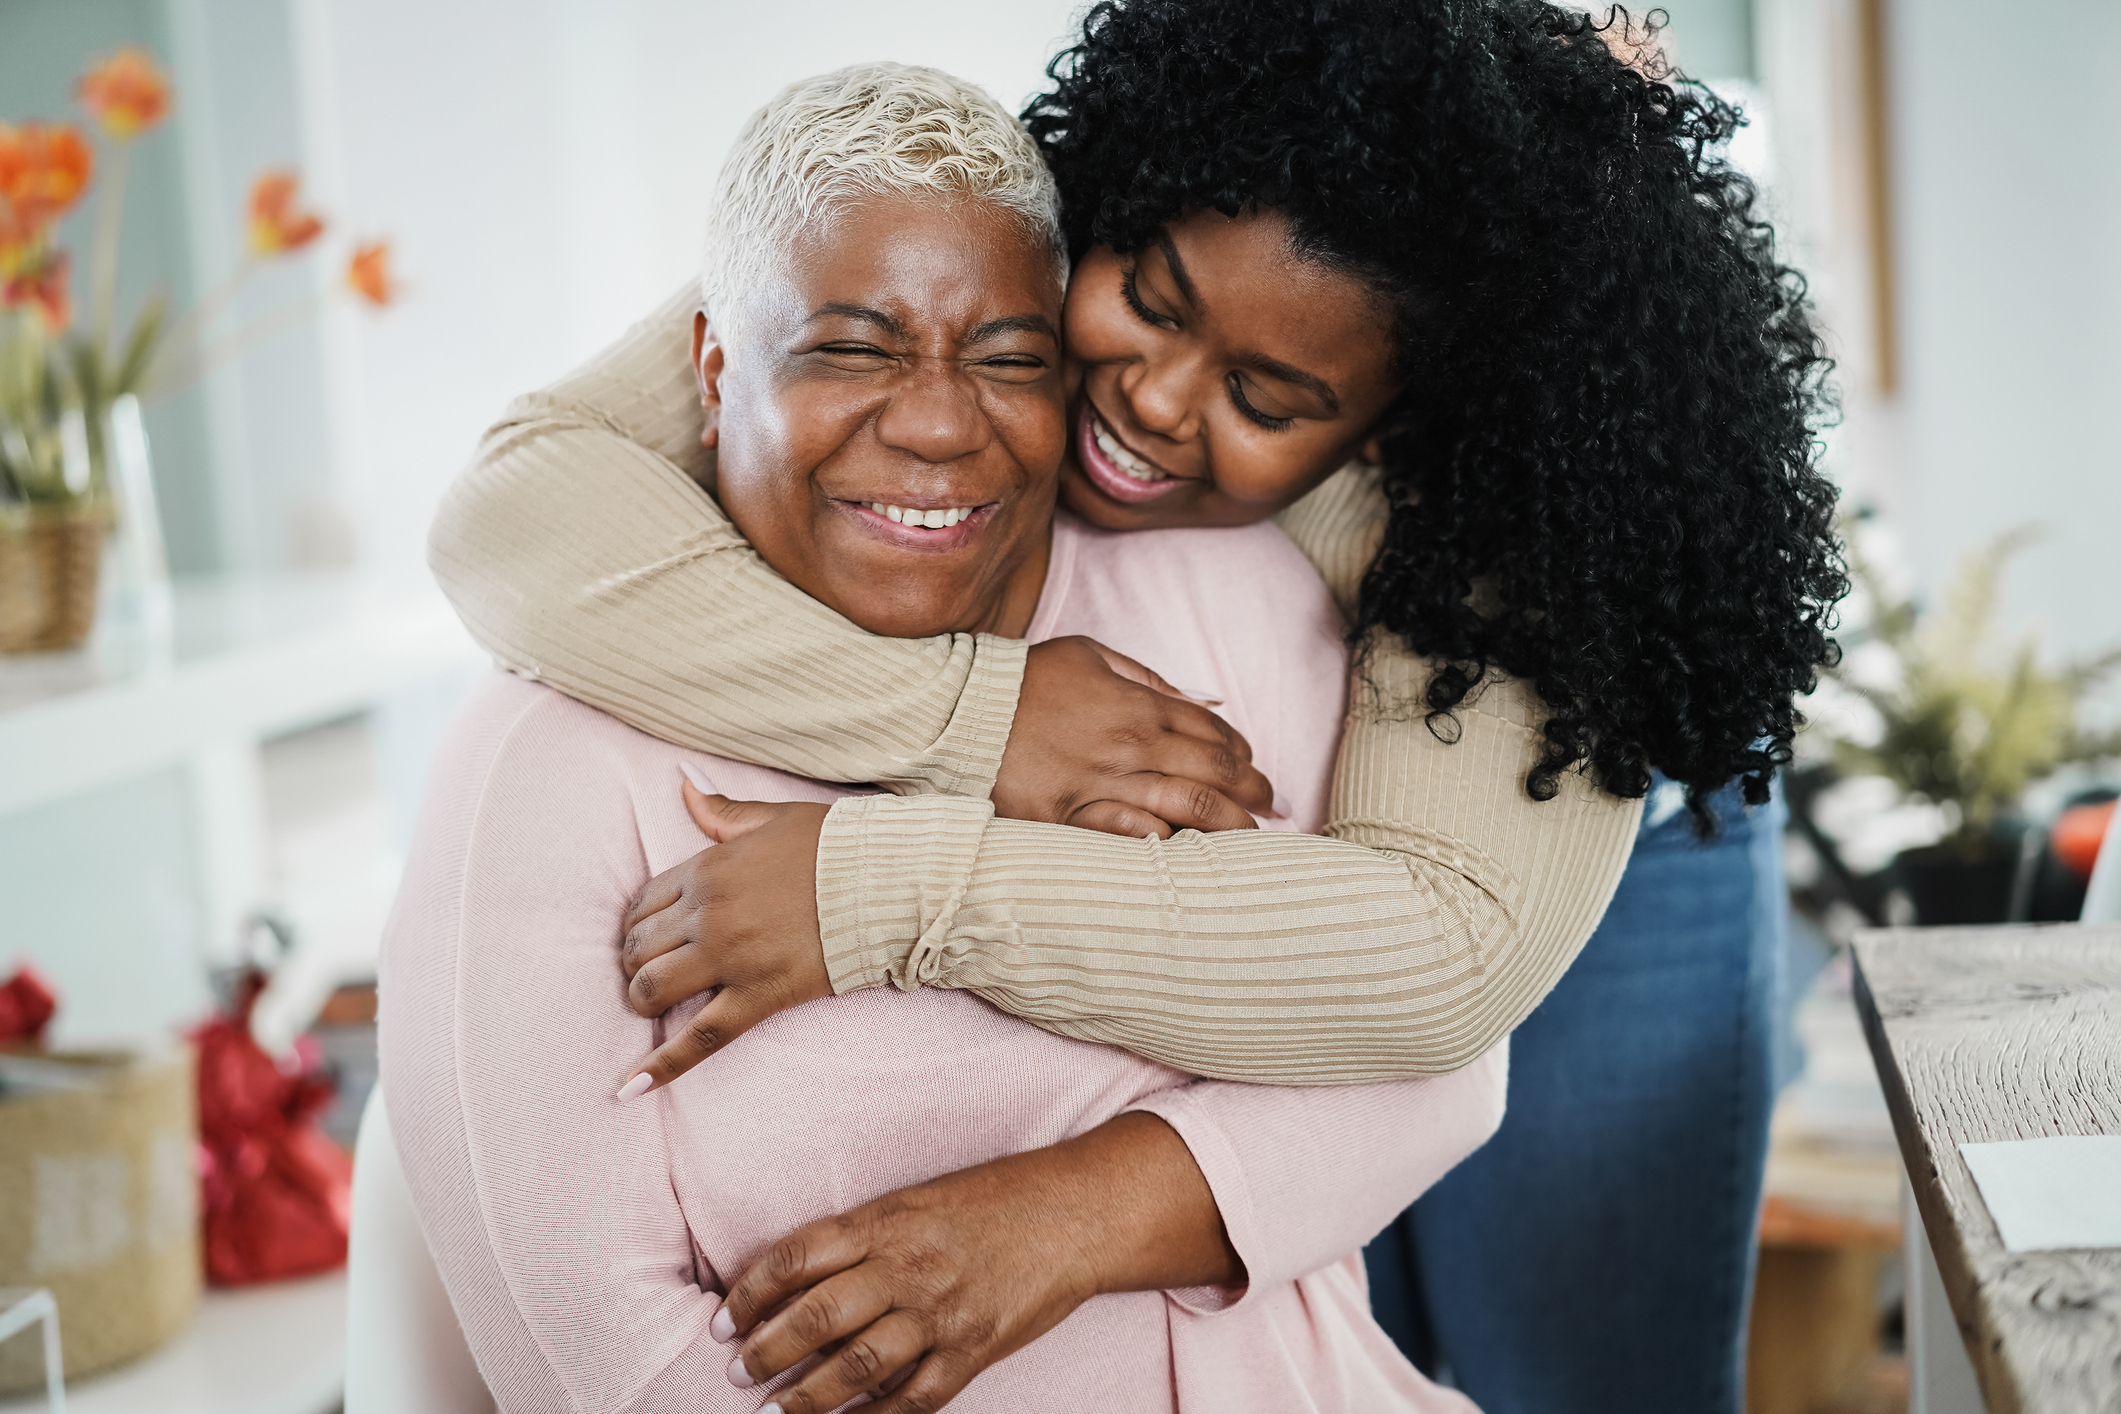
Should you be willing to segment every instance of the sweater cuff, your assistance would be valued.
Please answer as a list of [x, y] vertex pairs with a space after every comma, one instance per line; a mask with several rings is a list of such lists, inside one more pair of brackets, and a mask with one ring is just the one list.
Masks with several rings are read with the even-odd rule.
[[979, 634], [964, 688], [949, 722], [932, 749], [933, 770], [924, 773], [936, 793], [985, 800], [991, 793], [1014, 718], [1024, 674], [1029, 644], [1025, 640]]
[[944, 946], [966, 892], [992, 808], [988, 801], [951, 796], [865, 795], [841, 799], [829, 811], [820, 835], [816, 871], [817, 908], [828, 972], [835, 994], [890, 984], [904, 991], [945, 982], [953, 956]]
[[1250, 1186], [1243, 1165], [1224, 1131], [1192, 1093], [1190, 1084], [1152, 1093], [1121, 1111], [1152, 1113], [1167, 1122], [1185, 1143], [1208, 1184], [1232, 1246], [1247, 1274], [1237, 1285], [1197, 1287], [1167, 1290], [1165, 1295], [1181, 1308], [1196, 1315], [1215, 1315], [1242, 1305], [1252, 1288], [1249, 1274], [1263, 1264], [1267, 1253], [1263, 1226], [1252, 1202]]

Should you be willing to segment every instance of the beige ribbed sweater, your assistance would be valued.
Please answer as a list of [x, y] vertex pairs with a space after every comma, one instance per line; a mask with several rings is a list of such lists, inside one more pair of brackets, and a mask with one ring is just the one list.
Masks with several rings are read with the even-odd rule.
[[[475, 637], [504, 664], [673, 742], [826, 780], [879, 782], [907, 794], [843, 800], [828, 817], [818, 857], [818, 907], [835, 990], [881, 985], [960, 987], [1058, 1034], [1114, 1044], [1199, 1075], [1291, 1084], [1336, 1084], [1451, 1071], [1481, 1055], [1528, 1014], [1589, 939], [1625, 868], [1641, 810], [1568, 772], [1554, 801], [1532, 802], [1522, 784], [1539, 751], [1542, 705], [1526, 685], [1496, 681], [1459, 710], [1460, 740], [1446, 746], [1427, 728], [1419, 703], [1430, 668], [1394, 641], [1378, 640], [1355, 679], [1326, 838], [1246, 831], [1138, 840], [994, 817], [987, 799], [1014, 711], [1025, 651], [1020, 642], [980, 634], [900, 641], [863, 633], [766, 567], [701, 487], [712, 483], [688, 353], [693, 291], [684, 290], [582, 370], [513, 406], [445, 497], [430, 538], [430, 565]], [[1373, 475], [1350, 467], [1285, 514], [1281, 523], [1347, 608], [1381, 534], [1382, 504]]]

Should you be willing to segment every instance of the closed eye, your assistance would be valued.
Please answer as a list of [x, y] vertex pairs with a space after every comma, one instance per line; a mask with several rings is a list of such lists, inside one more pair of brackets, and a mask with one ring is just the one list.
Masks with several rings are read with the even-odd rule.
[[1146, 323], [1158, 328], [1176, 328], [1176, 320], [1158, 313], [1147, 306], [1140, 296], [1137, 279], [1138, 266], [1129, 265], [1124, 272], [1122, 280], [1122, 293], [1125, 301], [1136, 315]]
[[1293, 424], [1295, 418], [1268, 414], [1258, 409], [1246, 398], [1242, 379], [1234, 372], [1228, 379], [1229, 393], [1233, 403], [1240, 413], [1256, 424], [1269, 431], [1284, 431]]
[[993, 355], [972, 361], [971, 367], [990, 380], [1013, 384], [1034, 384], [1043, 379], [1050, 369], [1048, 361], [1033, 354], [1014, 353]]

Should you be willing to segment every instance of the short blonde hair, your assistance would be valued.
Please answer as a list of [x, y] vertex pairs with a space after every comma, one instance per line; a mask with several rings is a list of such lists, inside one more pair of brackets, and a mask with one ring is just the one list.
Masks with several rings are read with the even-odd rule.
[[725, 344], [732, 336], [736, 296], [759, 285], [791, 241], [811, 223], [831, 216], [869, 195], [887, 194], [987, 200], [1018, 214], [1052, 252], [1063, 284], [1068, 267], [1057, 186], [1037, 147], [1020, 122], [982, 89], [935, 69], [879, 62], [859, 64], [793, 84], [751, 116], [721, 170], [711, 201], [701, 287], [708, 315]]

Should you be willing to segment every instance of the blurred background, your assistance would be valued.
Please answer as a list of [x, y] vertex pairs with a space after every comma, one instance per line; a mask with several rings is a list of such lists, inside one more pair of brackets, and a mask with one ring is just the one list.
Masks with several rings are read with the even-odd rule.
[[[945, 67], [1015, 104], [1033, 92], [1081, 7], [1072, 0], [779, 0], [0, 0], [0, 125], [71, 123], [93, 141], [95, 177], [46, 237], [72, 254], [75, 320], [93, 325], [98, 207], [126, 163], [111, 319], [121, 338], [151, 297], [213, 314], [175, 377], [90, 417], [81, 491], [106, 487], [121, 516], [75, 647], [23, 636], [0, 662], [0, 970], [26, 961], [59, 1001], [43, 1039], [62, 1048], [192, 1026], [239, 998], [242, 965], [273, 971], [249, 1028], [287, 1072], [337, 1080], [324, 1127], [345, 1142], [373, 1071], [373, 959], [430, 752], [456, 697], [482, 662], [427, 582], [423, 534], [439, 493], [507, 402], [584, 360], [692, 275], [709, 181], [744, 117], [790, 79], [880, 56]], [[1805, 271], [1834, 345], [1843, 418], [1823, 436], [1864, 574], [1846, 615], [1849, 671], [1821, 689], [1790, 791], [1797, 992], [1767, 1223], [1758, 1321], [1754, 1408], [1896, 1408], [1899, 1203], [1890, 1136], [1848, 1008], [1840, 945], [1863, 923], [2074, 916], [2111, 804], [2121, 700], [2099, 662], [2121, 642], [2121, 445], [2109, 399], [2121, 380], [2121, 9], [2106, 1], [1671, 0], [1663, 42], [1680, 68], [1743, 104], [1752, 119], [1732, 155], [1765, 186], [1787, 259]], [[164, 1322], [161, 1352], [80, 1385], [76, 1408], [330, 1410], [343, 1366], [337, 1275], [230, 1288]], [[168, 86], [168, 107], [120, 135], [82, 75], [128, 48], [144, 52]]]

